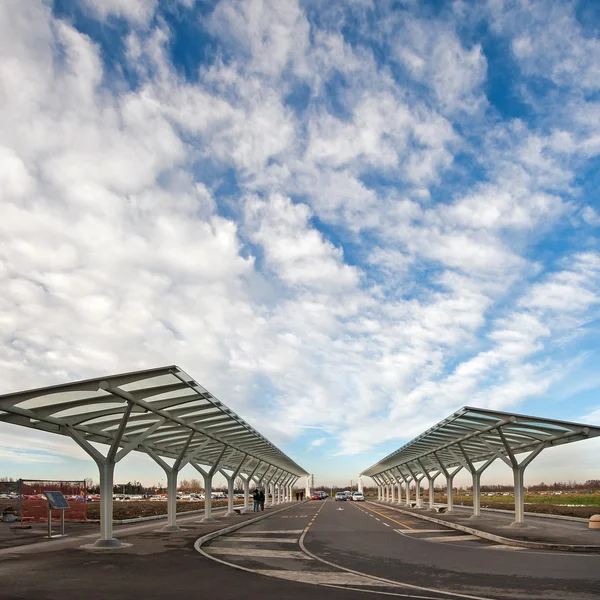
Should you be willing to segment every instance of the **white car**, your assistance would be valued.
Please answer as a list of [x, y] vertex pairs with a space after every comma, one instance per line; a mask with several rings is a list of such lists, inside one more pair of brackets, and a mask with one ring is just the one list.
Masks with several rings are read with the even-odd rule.
[[351, 497], [351, 500], [354, 501], [363, 501], [364, 503], [365, 499], [364, 496], [362, 492], [354, 492]]

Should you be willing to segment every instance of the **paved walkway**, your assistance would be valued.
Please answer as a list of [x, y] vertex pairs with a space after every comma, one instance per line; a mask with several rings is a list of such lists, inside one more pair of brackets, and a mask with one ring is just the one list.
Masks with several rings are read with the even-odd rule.
[[[17, 524], [0, 523], [0, 560], [5, 556], [17, 554], [51, 551], [86, 544], [90, 544], [99, 538], [99, 523], [71, 523], [67, 522], [64, 527], [67, 537], [50, 540], [46, 539], [47, 525], [43, 524], [36, 524], [30, 529], [11, 528]], [[200, 522], [204, 515], [204, 511], [199, 511], [192, 514], [184, 512], [178, 513], [177, 522], [181, 528], [192, 527], [203, 534], [223, 527], [224, 523], [230, 524], [251, 519], [260, 514], [252, 512], [226, 519], [222, 517], [227, 510], [227, 507], [212, 508], [212, 513], [217, 522], [213, 524], [204, 524]], [[142, 521], [134, 524], [114, 525], [114, 536], [122, 540], [130, 536], [148, 532], [160, 532], [162, 528], [167, 522], [165, 514], [165, 518]], [[60, 525], [53, 522], [53, 534], [58, 533]], [[269, 507], [266, 512], [271, 512], [285, 505]]]
[[514, 528], [510, 526], [514, 519], [514, 514], [482, 509], [480, 518], [472, 519], [472, 507], [455, 506], [455, 510], [451, 513], [439, 513], [383, 502], [375, 503], [392, 508], [397, 508], [411, 514], [435, 518], [449, 524], [454, 524], [469, 527], [487, 533], [515, 540], [540, 543], [567, 545], [587, 545], [600, 546], [600, 530], [590, 530], [587, 521], [574, 521], [550, 518], [546, 516], [525, 516], [525, 528]]
[[[79, 546], [94, 540], [88, 538], [65, 538], [70, 541], [53, 540], [48, 543], [52, 552], [42, 551], [44, 543], [31, 545], [22, 553], [0, 553], [0, 597], [4, 600], [54, 600], [58, 598], [65, 600], [131, 600], [137, 598], [148, 600], [161, 600], [173, 596], [185, 598], [284, 598], [288, 600], [304, 600], [314, 592], [314, 586], [293, 582], [285, 582], [285, 588], [280, 589], [271, 578], [261, 577], [222, 565], [200, 555], [194, 548], [194, 542], [202, 535], [257, 516], [253, 512], [241, 516], [229, 517], [219, 516], [219, 523], [200, 524], [201, 514], [177, 520], [185, 529], [176, 533], [166, 533], [159, 530], [165, 522], [158, 521], [118, 529], [117, 535], [132, 546], [113, 550], [82, 550]], [[344, 590], [327, 590], [327, 600], [350, 600], [354, 598], [364, 598], [364, 594], [355, 595]], [[291, 507], [297, 503], [290, 503], [267, 509], [267, 515]]]

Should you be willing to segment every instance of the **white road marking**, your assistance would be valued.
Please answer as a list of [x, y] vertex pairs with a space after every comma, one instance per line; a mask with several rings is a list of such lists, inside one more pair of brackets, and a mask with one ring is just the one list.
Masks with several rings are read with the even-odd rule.
[[264, 575], [294, 581], [315, 584], [348, 585], [357, 585], [377, 587], [397, 587], [392, 584], [375, 580], [350, 573], [341, 572], [311, 571], [293, 571], [271, 570], [256, 570], [257, 573]]
[[390, 527], [389, 524], [385, 523], [383, 523], [385, 526]]
[[477, 536], [473, 535], [449, 535], [447, 536], [441, 536], [425, 538], [421, 538], [425, 541], [440, 542], [447, 542], [468, 540], [481, 539]]
[[301, 534], [305, 529], [295, 529], [293, 530], [255, 530], [239, 531], [235, 532], [235, 536], [245, 535], [266, 534]]
[[241, 542], [264, 543], [271, 543], [271, 542], [296, 544], [298, 542], [298, 538], [283, 538], [255, 537], [246, 536], [242, 537], [236, 537], [232, 536], [228, 539], [237, 543]]
[[228, 547], [210, 547], [206, 549], [211, 554], [234, 556], [270, 558], [282, 558], [308, 560], [314, 560], [302, 552], [298, 551], [270, 550], [246, 548]]
[[518, 551], [527, 550], [527, 548], [499, 544], [492, 546], [491, 546], [486, 549], [499, 550], [503, 550]]
[[380, 519], [376, 517], [374, 518], [378, 521], [380, 521]]
[[440, 532], [440, 533], [444, 532], [448, 532], [448, 529], [423, 529], [419, 530], [415, 529], [415, 530], [405, 530], [401, 531], [406, 534], [412, 534], [429, 533]]

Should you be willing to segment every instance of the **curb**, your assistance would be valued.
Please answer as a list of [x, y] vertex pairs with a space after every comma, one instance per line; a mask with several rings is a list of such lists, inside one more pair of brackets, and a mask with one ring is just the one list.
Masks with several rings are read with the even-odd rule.
[[202, 545], [211, 540], [221, 536], [238, 530], [246, 526], [263, 520], [275, 514], [288, 510], [309, 501], [305, 500], [302, 502], [294, 503], [289, 506], [280, 509], [240, 523], [237, 523], [228, 527], [214, 531], [198, 538], [194, 544], [194, 547], [197, 552], [204, 554], [201, 550]]
[[537, 549], [578, 553], [600, 553], [600, 545], [586, 545], [562, 544], [517, 540], [485, 532], [469, 527], [420, 514], [376, 502], [370, 502], [368, 503], [390, 508], [405, 515], [414, 516], [420, 519], [441, 525], [446, 527], [475, 535], [481, 538], [496, 542], [505, 545], [513, 546], [531, 549]]

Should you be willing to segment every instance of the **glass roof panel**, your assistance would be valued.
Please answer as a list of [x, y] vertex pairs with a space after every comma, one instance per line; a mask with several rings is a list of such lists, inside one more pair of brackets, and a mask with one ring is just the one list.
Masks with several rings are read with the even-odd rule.
[[147, 403], [157, 402], [165, 400], [178, 398], [191, 397], [189, 398], [197, 397], [197, 394], [191, 389], [186, 387], [182, 387], [172, 391], [150, 396], [144, 399]]
[[167, 385], [182, 383], [179, 379], [172, 374], [162, 374], [164, 375], [151, 376], [129, 383], [121, 385], [120, 388], [126, 391], [130, 392]]
[[[459, 442], [471, 460], [482, 461], [495, 457], [494, 451], [507, 454], [500, 437], [494, 433], [497, 424], [514, 454], [529, 452], [537, 447], [544, 441], [551, 445], [579, 441], [580, 436], [565, 436], [565, 433], [582, 431], [587, 427], [583, 434], [589, 437], [600, 436], [600, 428], [576, 423], [570, 423], [498, 411], [464, 407], [367, 469], [362, 473], [369, 476], [384, 472], [392, 467], [400, 467], [404, 469], [407, 462], [422, 461], [432, 457], [434, 451], [448, 467], [460, 464], [463, 457], [458, 447]], [[457, 431], [457, 426], [469, 428], [470, 433]], [[492, 448], [485, 445], [482, 440], [486, 441]]]
[[[211, 395], [191, 377], [178, 367], [173, 365], [150, 370], [119, 374], [0, 396], [3, 401], [0, 415], [19, 414], [19, 408], [31, 410], [42, 409], [35, 413], [36, 423], [25, 419], [20, 425], [53, 430], [58, 434], [67, 435], [72, 429], [89, 440], [110, 444], [121, 428], [121, 420], [115, 419], [128, 405], [128, 400], [119, 398], [119, 391], [133, 393], [134, 406], [125, 430], [125, 440], [144, 433], [144, 427], [156, 427], [157, 419], [165, 419], [165, 424], [157, 428], [147, 439], [151, 448], [160, 455], [172, 457], [174, 448], [184, 448], [191, 432], [197, 429], [199, 434], [188, 447], [189, 452], [197, 451], [210, 437], [201, 433], [204, 427], [210, 425], [215, 428], [215, 439], [201, 451], [205, 461], [216, 460], [221, 454], [224, 447], [229, 448], [226, 464], [234, 464], [239, 458], [239, 451], [247, 451], [253, 459], [264, 461], [267, 467], [305, 476], [306, 471], [249, 426], [232, 411]], [[69, 424], [69, 429], [57, 427], [57, 423]], [[228, 435], [221, 440], [218, 433], [222, 431]], [[207, 395], [211, 400], [200, 399], [199, 394]], [[144, 405], [136, 404], [140, 399], [145, 399]], [[114, 390], [113, 394], [100, 387]], [[61, 409], [60, 404], [71, 403]], [[144, 392], [157, 394], [145, 396]], [[55, 407], [57, 412], [50, 414]], [[173, 405], [167, 406], [172, 399]], [[127, 442], [122, 440], [121, 447]]]
[[91, 413], [102, 410], [114, 410], [113, 416], [109, 417], [114, 419], [114, 414], [122, 413], [128, 405], [124, 400], [119, 402], [103, 402], [101, 403], [70, 408], [65, 410], [54, 413], [51, 416], [59, 419], [68, 417], [85, 415], [87, 413]]
[[113, 397], [103, 390], [93, 392], [89, 391], [65, 391], [48, 394], [44, 394], [37, 397], [22, 401], [15, 405], [20, 408], [31, 410], [31, 409], [75, 401], [96, 398]]

